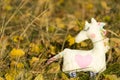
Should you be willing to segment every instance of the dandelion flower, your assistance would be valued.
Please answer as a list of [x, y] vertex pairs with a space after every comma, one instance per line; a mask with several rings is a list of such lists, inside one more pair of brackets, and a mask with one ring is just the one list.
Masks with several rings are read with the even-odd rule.
[[15, 42], [18, 42], [23, 40], [24, 38], [20, 36], [13, 36], [12, 40]]
[[67, 40], [69, 42], [69, 46], [73, 45], [75, 42], [74, 36], [73, 38], [71, 35], [68, 35]]
[[4, 80], [1, 76], [0, 79], [0, 80]]
[[5, 80], [15, 80], [16, 77], [18, 73], [17, 72], [19, 71], [14, 68], [10, 68], [6, 74], [5, 75]]
[[39, 61], [39, 58], [35, 57], [32, 57], [31, 61], [30, 59], [30, 64], [31, 66], [35, 63]]
[[14, 80], [14, 77], [7, 73], [5, 75], [5, 79], [8, 80]]
[[37, 44], [31, 43], [30, 46], [31, 49], [30, 50], [31, 52], [38, 53], [40, 52], [40, 48], [39, 47]]
[[25, 52], [21, 49], [19, 49], [13, 48], [10, 53], [10, 57], [13, 58], [21, 57], [25, 55]]
[[21, 62], [12, 61], [10, 65], [11, 68], [17, 67], [19, 69], [24, 68], [24, 64]]
[[19, 69], [24, 68], [24, 64], [20, 62], [18, 63], [17, 64], [17, 68]]

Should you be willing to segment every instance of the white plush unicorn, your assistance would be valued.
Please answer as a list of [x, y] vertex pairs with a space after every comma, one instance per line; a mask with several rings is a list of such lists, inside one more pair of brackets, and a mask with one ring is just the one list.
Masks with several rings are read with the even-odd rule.
[[109, 46], [107, 45], [109, 40], [109, 39], [105, 37], [106, 31], [106, 30], [102, 27], [106, 24], [102, 22], [97, 22], [93, 17], [91, 20], [91, 23], [89, 23], [86, 21], [84, 30], [83, 30], [76, 36], [75, 41], [76, 42], [78, 43], [86, 39], [91, 39], [92, 43], [93, 41], [94, 48], [91, 50], [80, 50], [68, 49], [68, 48], [63, 50], [63, 51], [48, 60], [47, 64], [49, 64], [59, 58], [62, 58], [63, 56], [63, 72], [69, 73], [74, 72], [85, 71], [89, 71], [94, 73], [98, 73], [104, 71], [106, 68], [106, 58], [105, 53], [109, 50]]

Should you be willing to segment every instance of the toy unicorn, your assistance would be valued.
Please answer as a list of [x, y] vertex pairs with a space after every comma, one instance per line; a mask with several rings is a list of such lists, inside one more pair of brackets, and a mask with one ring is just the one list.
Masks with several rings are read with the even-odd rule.
[[106, 68], [106, 58], [105, 54], [109, 49], [109, 45], [107, 45], [109, 40], [109, 39], [105, 37], [106, 33], [106, 30], [102, 27], [106, 24], [102, 22], [97, 22], [93, 17], [91, 20], [91, 23], [85, 22], [85, 28], [76, 36], [75, 41], [77, 43], [78, 43], [87, 39], [90, 39], [92, 42], [94, 46], [93, 49], [89, 50], [79, 50], [69, 49], [67, 48], [65, 49], [61, 52], [55, 56], [51, 58], [47, 61], [47, 64], [49, 64], [59, 58], [62, 58], [63, 56], [63, 67], [62, 71], [66, 73], [69, 73], [70, 75], [70, 76], [74, 77], [76, 76], [76, 72], [83, 71], [89, 71], [91, 72], [91, 76], [96, 73], [98, 73], [103, 72]]

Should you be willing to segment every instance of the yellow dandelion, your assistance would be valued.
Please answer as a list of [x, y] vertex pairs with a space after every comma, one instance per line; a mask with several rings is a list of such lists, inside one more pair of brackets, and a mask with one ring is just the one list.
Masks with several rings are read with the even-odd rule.
[[21, 62], [11, 61], [10, 66], [12, 68], [17, 67], [19, 69], [24, 68], [24, 64]]
[[30, 59], [30, 64], [31, 66], [35, 63], [39, 61], [39, 58], [35, 57], [32, 57], [31, 61]]
[[20, 62], [18, 63], [17, 64], [17, 68], [19, 69], [24, 68], [24, 64]]
[[25, 55], [25, 52], [21, 49], [19, 49], [13, 48], [10, 53], [10, 57], [13, 58], [21, 57]]
[[5, 9], [9, 11], [12, 10], [12, 6], [8, 5], [4, 7]]
[[39, 47], [37, 44], [31, 43], [30, 46], [31, 49], [30, 50], [31, 52], [38, 53], [40, 52], [40, 48]]
[[5, 74], [5, 79], [8, 80], [15, 80], [13, 76], [8, 73]]
[[18, 74], [18, 70], [15, 68], [10, 68], [6, 74], [5, 75], [5, 80], [15, 80], [15, 79]]
[[0, 79], [0, 80], [4, 80], [1, 76]]
[[22, 41], [23, 39], [23, 37], [19, 36], [13, 36], [12, 40], [15, 42]]
[[68, 35], [67, 40], [69, 42], [69, 46], [73, 45], [75, 42], [74, 36], [73, 38], [71, 35]]
[[94, 5], [93, 7], [93, 4], [89, 3], [90, 4], [86, 4], [88, 5], [86, 6], [88, 10], [93, 9]]

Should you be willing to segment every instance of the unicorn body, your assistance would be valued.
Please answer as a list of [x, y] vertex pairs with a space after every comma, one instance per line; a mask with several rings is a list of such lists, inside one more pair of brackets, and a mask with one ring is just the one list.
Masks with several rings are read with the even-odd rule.
[[86, 22], [84, 30], [83, 30], [76, 36], [75, 41], [77, 43], [78, 43], [87, 39], [91, 39], [92, 43], [93, 41], [94, 48], [90, 50], [83, 50], [67, 49], [69, 48], [64, 49], [64, 50], [55, 56], [49, 59], [48, 62], [49, 63], [50, 63], [59, 58], [62, 58], [63, 56], [63, 69], [62, 67], [63, 72], [73, 72], [86, 71], [90, 71], [96, 73], [104, 71], [106, 68], [106, 58], [105, 53], [109, 50], [109, 46], [107, 44], [109, 39], [104, 36], [106, 33], [106, 32], [103, 28], [103, 26], [106, 24], [102, 22], [96, 22], [96, 20], [92, 18], [91, 21], [91, 23]]

